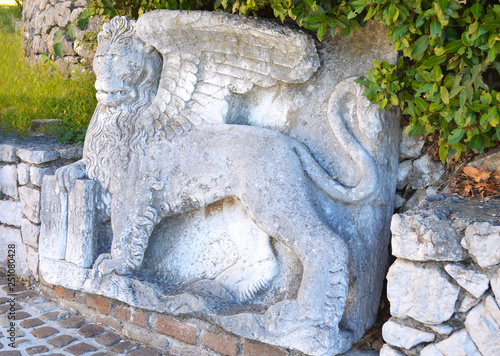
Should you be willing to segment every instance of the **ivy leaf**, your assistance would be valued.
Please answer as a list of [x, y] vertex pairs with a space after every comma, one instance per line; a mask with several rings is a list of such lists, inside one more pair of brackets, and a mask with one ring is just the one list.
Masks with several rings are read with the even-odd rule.
[[76, 24], [75, 22], [72, 22], [67, 28], [65, 32], [65, 34], [69, 37], [71, 41], [74, 41], [75, 38]]
[[441, 26], [440, 22], [436, 19], [434, 20], [433, 20], [430, 26], [431, 37], [433, 38], [438, 36], [440, 34], [441, 30]]
[[53, 44], [53, 48], [56, 55], [63, 59], [62, 44], [60, 42]]
[[441, 100], [442, 100], [444, 104], [448, 105], [449, 103], [449, 93], [446, 87], [445, 86], [441, 86], [440, 88], [440, 92]]
[[54, 33], [54, 35], [53, 39], [54, 43], [58, 43], [62, 37], [63, 33], [64, 35], [64, 30], [60, 28]]
[[425, 52], [429, 45], [429, 39], [428, 35], [424, 35], [426, 36], [421, 36], [420, 38], [416, 40], [414, 45], [414, 49], [411, 55], [413, 57], [417, 56]]

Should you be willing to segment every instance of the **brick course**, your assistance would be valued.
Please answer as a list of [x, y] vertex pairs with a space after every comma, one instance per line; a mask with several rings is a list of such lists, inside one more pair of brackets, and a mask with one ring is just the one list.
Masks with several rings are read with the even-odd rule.
[[197, 328], [195, 327], [168, 317], [163, 315], [159, 315], [157, 319], [156, 330], [159, 332], [168, 336], [171, 336], [179, 340], [189, 344], [196, 345], [197, 343]]
[[286, 352], [276, 347], [271, 346], [266, 344], [255, 342], [251, 342], [247, 340], [243, 340], [243, 351], [242, 356], [286, 356]]
[[213, 332], [204, 331], [201, 340], [201, 344], [223, 355], [230, 356], [236, 356], [238, 352], [237, 340], [233, 337], [226, 335], [211, 333]]
[[74, 291], [64, 288], [60, 286], [56, 286], [54, 290], [55, 294], [59, 297], [63, 298], [69, 301], [72, 301], [74, 297], [75, 294]]
[[109, 302], [107, 298], [103, 297], [104, 296], [88, 294], [86, 300], [87, 298], [87, 306], [94, 309], [103, 314], [110, 314], [110, 311], [111, 307]]

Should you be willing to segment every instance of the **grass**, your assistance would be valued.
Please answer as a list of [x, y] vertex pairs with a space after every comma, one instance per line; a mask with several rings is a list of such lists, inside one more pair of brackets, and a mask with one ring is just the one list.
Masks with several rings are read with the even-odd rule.
[[49, 61], [35, 65], [30, 65], [23, 55], [21, 33], [15, 30], [15, 24], [22, 19], [19, 7], [0, 5], [0, 34], [3, 38], [0, 42], [0, 103], [0, 128], [6, 131], [14, 131], [22, 135], [28, 132], [32, 121], [38, 119], [59, 119], [60, 123], [51, 133], [55, 134], [64, 142], [82, 142], [87, 127], [97, 102], [95, 98], [94, 79], [90, 73], [82, 71], [71, 71], [55, 67], [53, 62]]

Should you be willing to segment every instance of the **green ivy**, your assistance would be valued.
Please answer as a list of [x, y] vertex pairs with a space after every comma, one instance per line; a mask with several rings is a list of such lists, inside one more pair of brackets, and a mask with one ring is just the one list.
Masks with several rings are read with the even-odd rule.
[[[381, 109], [399, 106], [404, 114], [408, 115], [410, 124], [406, 130], [411, 136], [439, 132], [440, 156], [443, 162], [450, 156], [458, 157], [471, 149], [479, 152], [500, 142], [500, 66], [497, 62], [500, 50], [500, 5], [496, 1], [476, 0], [440, 0], [436, 1], [416, 0], [343, 0], [189, 0], [91, 0], [86, 9], [78, 18], [73, 26], [85, 27], [90, 17], [97, 16], [111, 18], [118, 15], [126, 15], [136, 19], [145, 12], [157, 9], [187, 9], [222, 10], [242, 15], [273, 16], [285, 21], [292, 20], [300, 26], [316, 32], [318, 39], [323, 40], [328, 31], [335, 37], [340, 31], [347, 35], [367, 25], [370, 20], [386, 25], [388, 38], [401, 55], [397, 64], [374, 61], [365, 78], [356, 81], [366, 87], [364, 95], [373, 103], [378, 104]], [[70, 37], [74, 31], [70, 26], [63, 32]]]

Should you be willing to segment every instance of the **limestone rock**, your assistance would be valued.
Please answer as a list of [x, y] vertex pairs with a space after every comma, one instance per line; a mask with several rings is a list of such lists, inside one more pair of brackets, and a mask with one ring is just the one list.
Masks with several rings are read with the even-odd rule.
[[491, 276], [490, 277], [490, 281], [491, 287], [496, 299], [498, 305], [499, 303], [500, 305], [500, 267], [493, 271], [493, 272]]
[[[27, 262], [28, 261], [26, 247], [22, 242], [20, 230], [16, 228], [7, 227], [0, 225], [0, 269], [7, 271], [9, 270], [8, 265], [11, 262], [15, 274], [20, 277], [27, 278], [30, 274]], [[9, 261], [9, 253], [13, 259]], [[1, 213], [1, 205], [0, 207], [0, 215]]]
[[0, 191], [14, 199], [18, 199], [17, 178], [17, 169], [16, 165], [6, 165], [0, 168]]
[[482, 267], [489, 267], [500, 263], [500, 227], [486, 222], [477, 222], [468, 226], [465, 231], [465, 237], [461, 240], [461, 245], [468, 250], [472, 258]]
[[58, 150], [60, 157], [60, 158], [70, 160], [78, 160], [82, 158], [83, 150], [83, 146], [79, 145], [68, 147], [67, 147], [59, 149]]
[[398, 351], [390, 346], [386, 344], [385, 343], [380, 351], [380, 356], [404, 356], [404, 354]]
[[46, 175], [53, 175], [57, 169], [58, 167], [59, 166], [42, 167], [32, 166], [30, 169], [30, 175], [31, 183], [36, 186], [41, 187], [43, 183], [43, 177]]
[[433, 342], [436, 336], [432, 333], [424, 331], [411, 327], [403, 325], [391, 320], [390, 320], [384, 324], [382, 330], [384, 340], [390, 345], [406, 349], [410, 349], [419, 344], [426, 342]]
[[38, 225], [34, 224], [27, 219], [23, 218], [21, 221], [21, 229], [22, 239], [25, 244], [30, 246], [34, 248], [38, 248], [38, 240], [40, 232], [40, 225]]
[[424, 138], [421, 136], [416, 136], [410, 137], [407, 132], [401, 135], [399, 156], [400, 160], [412, 159], [417, 157], [420, 155], [425, 142]]
[[492, 296], [488, 296], [483, 302], [479, 304], [470, 311], [465, 320], [465, 326], [470, 335], [482, 355], [500, 355], [500, 309]]
[[39, 254], [33, 248], [26, 246], [27, 256], [27, 264], [28, 270], [31, 276], [35, 277], [38, 281], [38, 272]]
[[[478, 350], [474, 343], [465, 329], [459, 331], [454, 333], [448, 338], [438, 343], [429, 345], [421, 350], [420, 356], [484, 356]], [[490, 355], [495, 355], [493, 354], [487, 354]]]
[[0, 200], [0, 223], [14, 226], [19, 227], [21, 226], [22, 212], [21, 206], [19, 202], [17, 202], [6, 200]]
[[25, 185], [29, 184], [30, 180], [30, 166], [24, 163], [21, 163], [17, 165], [17, 169], [18, 181], [20, 185]]
[[487, 275], [471, 268], [466, 268], [457, 264], [447, 264], [444, 268], [449, 275], [452, 276], [455, 281], [475, 297], [478, 298], [482, 296], [485, 291], [489, 288], [489, 279]]
[[16, 145], [10, 144], [0, 144], [0, 162], [15, 163], [17, 159], [16, 154]]
[[391, 225], [392, 239], [392, 252], [394, 256], [416, 261], [460, 261], [467, 258], [467, 254], [460, 244], [460, 236], [458, 236], [456, 230], [452, 225], [452, 220], [445, 214], [439, 211], [427, 210], [419, 210], [415, 211], [409, 211], [403, 214], [395, 214], [392, 219]]
[[396, 187], [398, 190], [402, 190], [408, 185], [409, 181], [409, 177], [411, 176], [413, 169], [413, 161], [409, 160], [407, 160], [399, 163], [398, 170], [397, 184]]
[[465, 313], [467, 312], [479, 302], [480, 300], [469, 293], [466, 292], [466, 293], [457, 311], [461, 313]]
[[495, 152], [489, 153], [485, 156], [480, 158], [473, 161], [468, 165], [470, 165], [476, 168], [482, 168], [489, 171], [495, 171], [500, 170], [500, 150], [496, 149], [493, 151]]
[[451, 325], [445, 324], [441, 324], [439, 325], [428, 325], [429, 327], [430, 328], [437, 333], [443, 335], [448, 335], [452, 333], [454, 329]]
[[430, 266], [420, 263], [414, 263], [399, 259], [391, 266], [387, 275], [387, 293], [391, 308], [391, 315], [395, 317], [402, 318], [410, 317], [423, 323], [432, 324], [436, 325], [445, 322], [453, 315], [455, 307], [455, 303], [458, 298], [460, 288], [448, 281], [446, 273], [441, 268], [434, 266]]
[[25, 216], [32, 222], [38, 224], [40, 223], [40, 216], [39, 218], [40, 210], [40, 191], [38, 190], [24, 186], [19, 188], [19, 192], [22, 211]]
[[17, 151], [17, 155], [24, 161], [28, 163], [35, 164], [40, 164], [48, 162], [53, 161], [59, 158], [59, 154], [57, 151], [32, 148], [19, 148]]
[[410, 186], [414, 189], [419, 189], [427, 187], [431, 185], [437, 184], [441, 179], [444, 174], [444, 168], [442, 163], [433, 161], [431, 159], [428, 155], [425, 155], [420, 158], [414, 161], [413, 162], [413, 172], [410, 177], [409, 182]]

